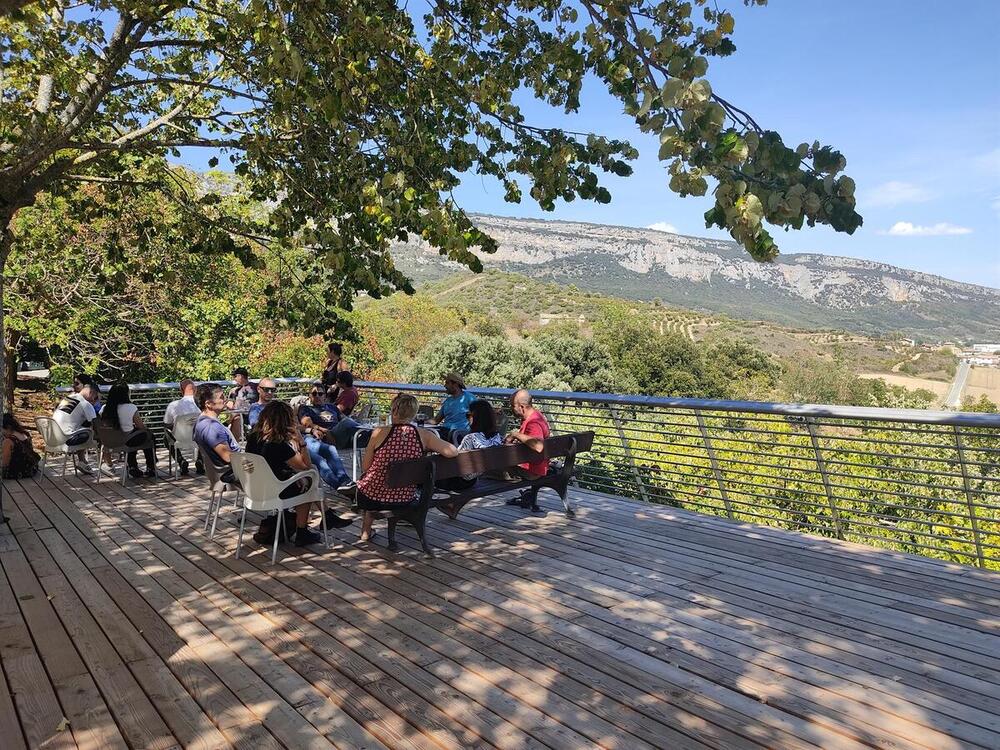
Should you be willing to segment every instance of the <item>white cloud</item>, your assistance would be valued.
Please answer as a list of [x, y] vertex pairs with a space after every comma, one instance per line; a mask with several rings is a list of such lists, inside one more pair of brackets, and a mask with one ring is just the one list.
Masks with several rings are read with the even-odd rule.
[[879, 233], [892, 236], [950, 236], [971, 234], [973, 229], [943, 222], [928, 226], [916, 225], [912, 223], [900, 221], [896, 223], [888, 230]]
[[864, 193], [861, 203], [869, 207], [889, 207], [913, 203], [925, 202], [931, 198], [931, 194], [927, 189], [915, 184], [901, 181], [888, 181]]
[[657, 222], [647, 226], [648, 229], [669, 233], [678, 233], [677, 228], [672, 224], [665, 222]]

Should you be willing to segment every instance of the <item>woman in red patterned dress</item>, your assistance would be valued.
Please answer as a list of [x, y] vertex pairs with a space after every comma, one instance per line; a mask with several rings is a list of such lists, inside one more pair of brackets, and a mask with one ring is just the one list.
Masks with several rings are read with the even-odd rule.
[[387, 481], [393, 463], [421, 457], [425, 452], [433, 452], [449, 457], [457, 456], [458, 450], [452, 443], [442, 440], [435, 431], [417, 428], [413, 422], [418, 410], [418, 401], [413, 395], [400, 393], [393, 399], [390, 410], [391, 424], [377, 428], [373, 431], [362, 461], [363, 475], [357, 482], [357, 501], [360, 508], [365, 509], [360, 541], [368, 541], [376, 535], [371, 529], [375, 514], [368, 507], [384, 510], [387, 505], [398, 504], [402, 507], [414, 503], [417, 498], [417, 486], [389, 487]]

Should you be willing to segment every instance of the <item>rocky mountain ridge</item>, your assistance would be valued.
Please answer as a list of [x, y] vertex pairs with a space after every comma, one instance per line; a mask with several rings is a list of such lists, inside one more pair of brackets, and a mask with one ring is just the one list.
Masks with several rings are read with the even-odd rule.
[[[595, 224], [475, 215], [473, 221], [498, 241], [498, 253], [481, 257], [485, 266], [626, 298], [662, 300], [666, 304], [747, 319], [762, 319], [802, 327], [834, 328], [873, 334], [898, 333], [924, 341], [1000, 339], [1000, 290], [960, 282], [868, 260], [817, 254], [784, 254], [772, 263], [756, 263], [734, 242], [667, 233], [657, 230]], [[394, 247], [397, 264], [419, 282], [437, 279], [458, 268], [423, 242], [412, 242]]]

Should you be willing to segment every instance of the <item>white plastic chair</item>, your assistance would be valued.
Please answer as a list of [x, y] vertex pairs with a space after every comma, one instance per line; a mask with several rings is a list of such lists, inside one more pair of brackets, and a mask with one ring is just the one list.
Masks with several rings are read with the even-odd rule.
[[179, 479], [180, 465], [179, 461], [176, 474], [174, 472], [174, 454], [176, 449], [183, 457], [193, 463], [198, 459], [198, 448], [194, 440], [194, 427], [200, 415], [198, 412], [179, 416], [175, 420], [173, 426], [165, 429], [166, 442], [168, 449], [168, 473]]
[[[41, 470], [44, 473], [47, 456], [63, 456], [63, 467], [62, 476], [66, 475], [67, 464], [70, 454], [86, 453], [87, 451], [97, 448], [91, 431], [91, 437], [87, 442], [76, 445], [67, 445], [67, 436], [56, 421], [50, 417], [39, 416], [35, 418], [36, 426], [44, 441], [44, 449]], [[74, 459], [73, 464], [74, 475], [78, 475], [76, 462]]]
[[[319, 504], [321, 513], [324, 547], [328, 544], [325, 510], [325, 499], [321, 491], [318, 471], [313, 468], [298, 472], [286, 480], [278, 480], [263, 456], [249, 453], [233, 454], [231, 466], [235, 475], [242, 485], [244, 494], [236, 558], [240, 556], [243, 535], [247, 510], [258, 512], [278, 511], [272, 555], [272, 564], [276, 563], [276, 556], [282, 528], [284, 511], [306, 502], [315, 502]], [[309, 488], [301, 494], [285, 499], [279, 497], [280, 493], [303, 478], [310, 479]]]
[[[223, 501], [225, 491], [235, 490], [234, 508], [239, 505], [241, 487], [222, 481], [224, 470], [217, 467], [212, 455], [201, 446], [196, 444], [197, 449], [201, 456], [206, 479], [209, 483], [211, 493], [204, 524], [202, 530], [207, 530], [211, 519], [212, 527], [209, 538], [214, 537], [218, 513]], [[233, 453], [234, 457], [239, 454]]]

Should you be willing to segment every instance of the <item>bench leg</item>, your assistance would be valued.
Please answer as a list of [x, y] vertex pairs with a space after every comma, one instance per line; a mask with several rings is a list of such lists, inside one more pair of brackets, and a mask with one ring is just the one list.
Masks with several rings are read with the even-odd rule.
[[434, 557], [432, 550], [426, 540], [425, 523], [426, 521], [427, 511], [425, 507], [414, 519], [414, 525], [423, 550], [426, 557]]
[[389, 515], [387, 523], [388, 528], [387, 533], [388, 537], [387, 542], [387, 549], [393, 552], [397, 552], [399, 548], [395, 538], [396, 526], [398, 522], [397, 516], [393, 513]]
[[568, 481], [560, 487], [559, 494], [564, 506], [566, 516], [569, 518], [573, 518], [576, 514], [568, 498]]

